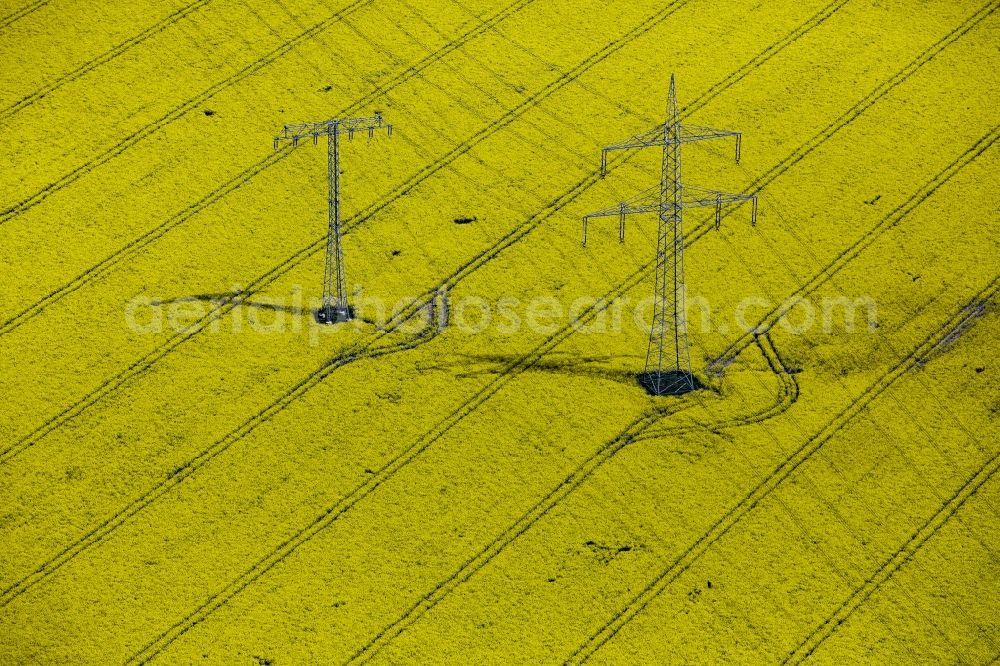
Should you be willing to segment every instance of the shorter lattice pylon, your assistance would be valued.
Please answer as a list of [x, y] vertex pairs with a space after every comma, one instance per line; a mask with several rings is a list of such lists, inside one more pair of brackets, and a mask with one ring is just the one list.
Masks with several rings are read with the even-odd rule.
[[328, 153], [328, 225], [322, 305], [316, 316], [317, 322], [333, 324], [353, 319], [353, 314], [348, 302], [341, 232], [340, 155], [340, 136], [347, 133], [349, 140], [357, 132], [366, 132], [370, 139], [375, 131], [385, 129], [391, 137], [392, 126], [385, 123], [380, 112], [371, 117], [327, 120], [322, 122], [285, 125], [281, 134], [273, 139], [276, 150], [283, 141], [288, 141], [295, 147], [302, 138], [312, 138], [315, 145], [321, 137], [327, 137]]

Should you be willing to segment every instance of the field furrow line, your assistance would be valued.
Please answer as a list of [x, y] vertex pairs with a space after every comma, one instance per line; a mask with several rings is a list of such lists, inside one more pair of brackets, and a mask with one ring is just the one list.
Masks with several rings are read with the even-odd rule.
[[782, 38], [771, 44], [742, 66], [715, 84], [692, 102], [682, 108], [682, 114], [687, 115], [695, 113], [703, 108], [721, 94], [743, 79], [749, 73], [755, 70], [770, 60], [775, 56], [810, 32], [824, 23], [851, 0], [834, 0], [814, 14]]
[[[1000, 2], [993, 1], [986, 4], [934, 44], [926, 49], [905, 67], [877, 87], [839, 118], [822, 130], [811, 140], [798, 149], [796, 157], [788, 164], [773, 168], [754, 181], [744, 193], [756, 194], [796, 163], [818, 148], [831, 135], [839, 131], [904, 82], [945, 49], [995, 13], [1000, 6]], [[900, 206], [876, 228], [872, 230], [862, 246], [851, 246], [825, 266], [825, 270], [813, 278], [817, 285], [829, 280], [827, 275], [836, 272], [838, 266], [872, 242], [885, 230], [892, 227], [942, 183], [947, 181], [951, 174], [941, 173], [939, 183], [928, 183], [928, 194], [917, 193], [909, 200]], [[714, 361], [714, 365], [724, 364], [739, 354], [740, 349], [755, 332], [748, 332], [733, 343]], [[778, 306], [767, 318], [769, 328], [791, 308]], [[997, 128], [983, 139], [989, 146], [995, 141]], [[706, 233], [709, 229], [706, 224], [695, 233]], [[811, 282], [802, 289], [813, 288]], [[974, 146], [969, 152], [974, 152], [978, 148]], [[962, 166], [954, 165], [956, 172]]]
[[16, 10], [0, 19], [0, 30], [3, 30], [19, 20], [48, 4], [51, 0], [34, 0], [20, 9]]
[[76, 80], [97, 68], [110, 62], [144, 41], [162, 32], [183, 18], [209, 4], [212, 0], [195, 0], [156, 23], [133, 36], [121, 42], [110, 49], [27, 95], [10, 106], [0, 111], [0, 123], [36, 103], [61, 87]]

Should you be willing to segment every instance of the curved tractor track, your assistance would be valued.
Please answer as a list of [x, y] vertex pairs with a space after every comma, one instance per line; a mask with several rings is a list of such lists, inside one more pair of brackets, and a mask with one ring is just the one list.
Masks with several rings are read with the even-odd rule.
[[[569, 657], [565, 663], [584, 663], [602, 646], [613, 638], [625, 625], [645, 609], [661, 592], [699, 560], [701, 556], [784, 482], [805, 462], [818, 452], [831, 438], [848, 425], [870, 404], [877, 399], [901, 377], [935, 349], [957, 329], [968, 325], [970, 309], [994, 299], [1000, 286], [1000, 276], [997, 276], [967, 303], [956, 311], [949, 319], [929, 334], [911, 351], [831, 419], [823, 428], [783, 461], [722, 516], [713, 523], [709, 529], [662, 571]], [[981, 473], [994, 468], [999, 459], [995, 455], [963, 488], [981, 487], [985, 480]], [[948, 510], [947, 502], [942, 512]]]

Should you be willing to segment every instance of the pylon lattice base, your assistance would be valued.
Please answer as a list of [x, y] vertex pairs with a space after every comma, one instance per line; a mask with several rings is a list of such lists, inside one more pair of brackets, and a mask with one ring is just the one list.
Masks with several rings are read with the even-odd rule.
[[637, 381], [650, 395], [657, 396], [682, 395], [704, 387], [692, 373], [680, 370], [671, 370], [669, 371], [652, 371], [640, 373], [637, 377]]
[[316, 321], [321, 324], [335, 324], [344, 323], [353, 320], [355, 316], [353, 309], [349, 306], [342, 308], [334, 306], [327, 306], [316, 310], [315, 315]]

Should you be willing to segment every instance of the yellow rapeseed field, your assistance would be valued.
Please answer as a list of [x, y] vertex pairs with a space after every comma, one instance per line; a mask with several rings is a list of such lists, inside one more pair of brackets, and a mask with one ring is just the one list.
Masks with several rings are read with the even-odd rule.
[[[0, 0], [0, 657], [0, 664], [618, 663], [995, 663], [1000, 657], [1000, 176], [1000, 0], [493, 0], [160, 0], [153, 2]], [[682, 124], [742, 131], [740, 162], [731, 139], [683, 144], [684, 185], [758, 196], [756, 226], [748, 204], [684, 214], [687, 335], [697, 391], [653, 397], [636, 381], [646, 362], [658, 241], [657, 216], [629, 216], [620, 243], [617, 217], [592, 219], [582, 247], [581, 216], [661, 190], [661, 150], [614, 151], [602, 177], [601, 150], [662, 125], [673, 74]], [[316, 323], [327, 249], [327, 138], [273, 144], [284, 125], [381, 114], [393, 130], [341, 138], [343, 261], [355, 320], [330, 326]]]

